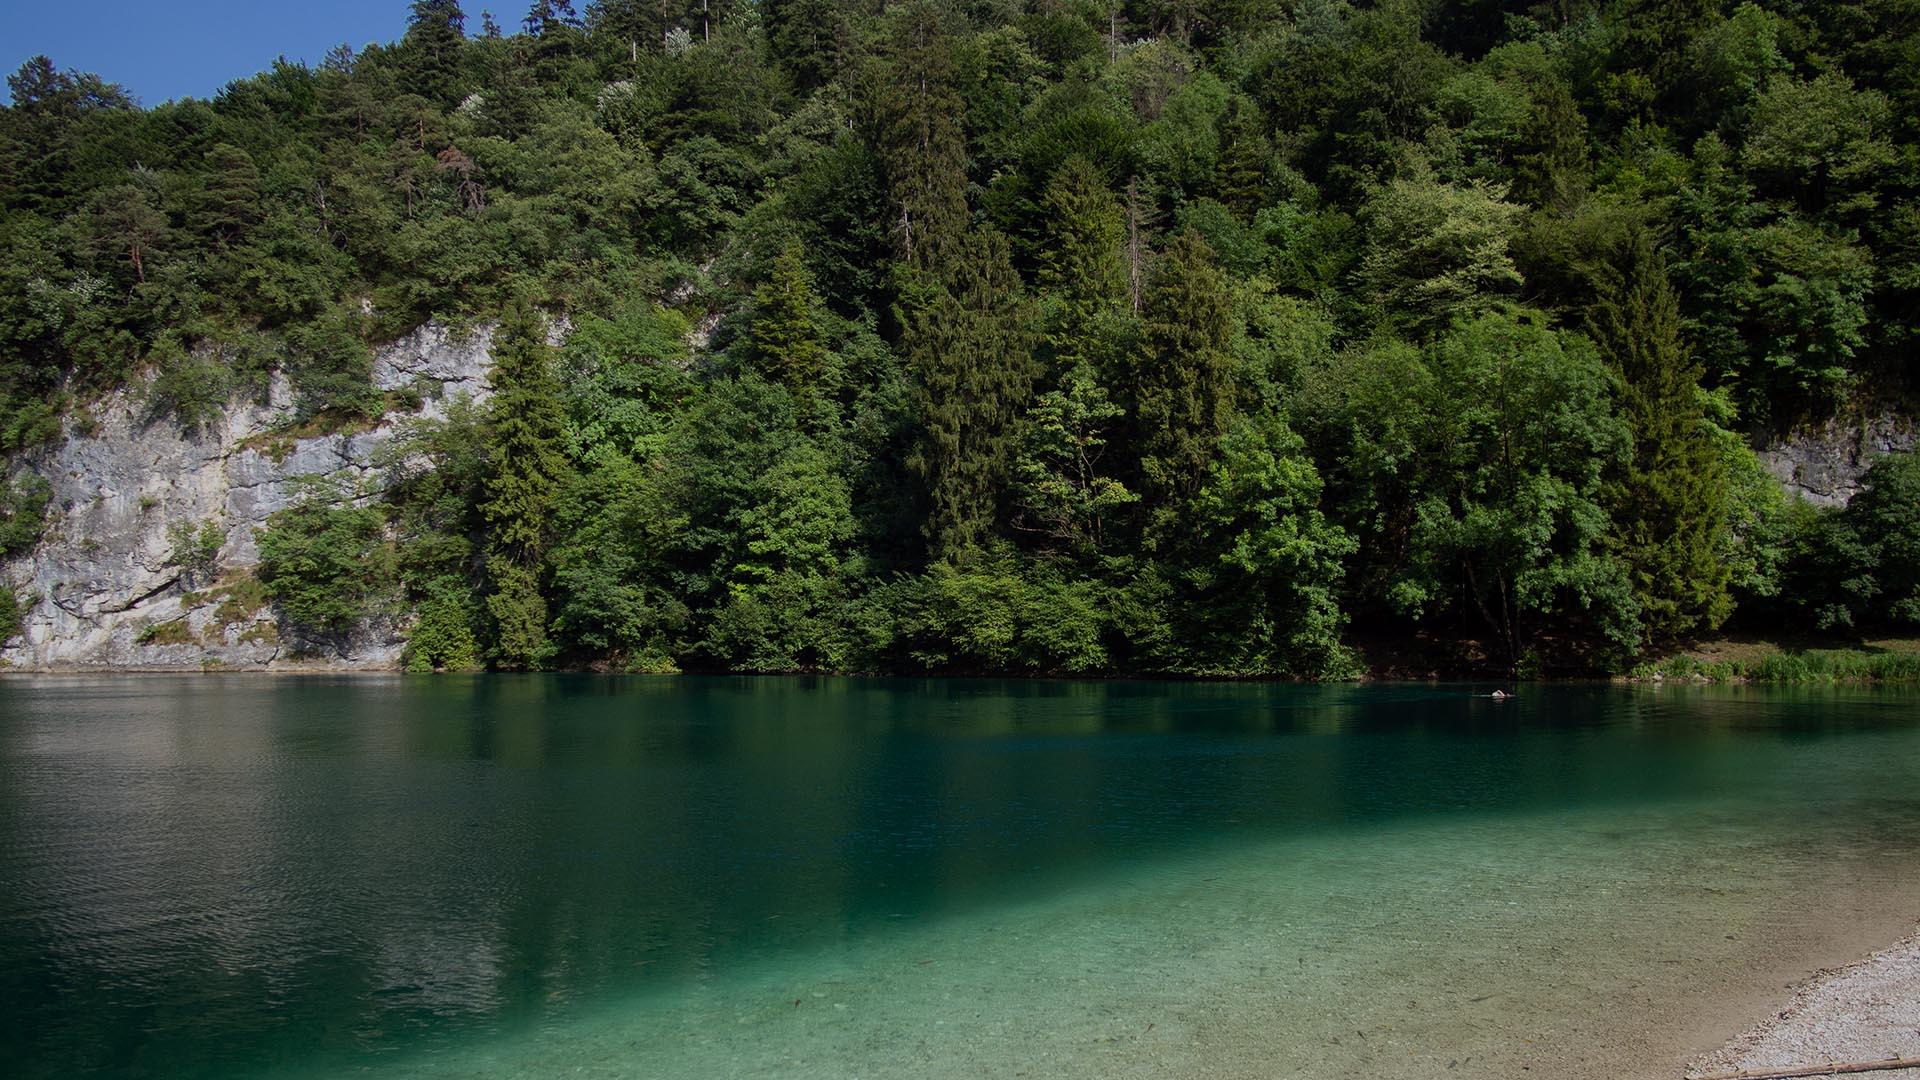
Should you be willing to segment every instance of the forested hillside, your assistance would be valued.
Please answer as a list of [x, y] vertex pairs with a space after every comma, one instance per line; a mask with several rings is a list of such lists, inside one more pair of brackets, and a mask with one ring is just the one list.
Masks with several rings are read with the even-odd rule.
[[[31, 449], [109, 389], [143, 386], [154, 422], [194, 429], [286, 373], [309, 431], [350, 428], [411, 403], [373, 388], [370, 349], [432, 319], [497, 328], [492, 399], [418, 427], [372, 498], [319, 488], [262, 534], [259, 579], [289, 621], [325, 634], [374, 612], [412, 612], [412, 667], [975, 671], [1340, 676], [1357, 670], [1356, 644], [1526, 672], [1615, 669], [1726, 624], [1860, 631], [1920, 624], [1920, 460], [1889, 455], [1844, 511], [1794, 503], [1755, 463], [1753, 440], [1856, 408], [1901, 408], [1920, 379], [1920, 0], [1417, 2], [1114, 0], [674, 0], [536, 5], [505, 28], [448, 0], [418, 0], [402, 42], [271, 69], [216, 96], [141, 109], [115, 86], [35, 58], [14, 75], [0, 122], [0, 451]], [[0, 548], [28, 550], [49, 507], [30, 474], [9, 490]]]

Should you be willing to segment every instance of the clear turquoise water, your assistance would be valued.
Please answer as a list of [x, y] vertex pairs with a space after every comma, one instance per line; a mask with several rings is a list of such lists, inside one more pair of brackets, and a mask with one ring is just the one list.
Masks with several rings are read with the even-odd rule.
[[1702, 997], [1751, 998], [1812, 957], [1912, 924], [1920, 889], [1920, 695], [1888, 691], [1540, 687], [1498, 704], [1465, 687], [528, 677], [327, 679], [225, 676], [0, 680], [0, 1066], [8, 1077], [636, 1076], [666, 1077], [1635, 1075], [1699, 1040]]

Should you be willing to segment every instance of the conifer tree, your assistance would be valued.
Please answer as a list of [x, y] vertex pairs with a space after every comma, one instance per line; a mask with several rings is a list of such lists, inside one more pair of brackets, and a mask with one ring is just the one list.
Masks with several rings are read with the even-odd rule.
[[827, 83], [841, 67], [847, 50], [848, 27], [845, 14], [834, 0], [763, 0], [761, 7], [766, 24], [771, 54], [802, 91], [809, 90]]
[[656, 0], [603, 0], [588, 6], [586, 23], [590, 33], [599, 37], [610, 38], [624, 46], [630, 62], [637, 62], [641, 51], [659, 51], [666, 29], [667, 7]]
[[1148, 234], [1157, 222], [1157, 211], [1152, 201], [1143, 190], [1138, 178], [1130, 178], [1126, 187], [1123, 208], [1126, 229], [1125, 250], [1128, 295], [1132, 311], [1137, 315], [1142, 310], [1149, 248]]
[[757, 365], [766, 378], [782, 384], [800, 400], [810, 395], [820, 378], [826, 353], [815, 315], [816, 299], [812, 282], [797, 244], [789, 244], [774, 261], [771, 278], [755, 292], [756, 314], [749, 333]]
[[1548, 208], [1571, 204], [1588, 169], [1588, 134], [1585, 120], [1565, 83], [1553, 74], [1543, 74], [1531, 86], [1532, 105], [1520, 133], [1521, 141], [1514, 154], [1512, 196], [1517, 200]]
[[491, 588], [486, 604], [495, 626], [494, 656], [504, 667], [536, 667], [547, 658], [546, 605], [540, 586], [554, 503], [565, 479], [567, 464], [560, 450], [565, 421], [542, 320], [531, 306], [521, 302], [510, 309], [496, 332], [494, 342], [493, 397], [489, 403], [486, 431], [489, 461], [480, 510], [488, 534], [487, 567]]
[[1713, 0], [1623, 0], [1616, 17], [1620, 32], [1614, 42], [1616, 62], [1626, 67], [1631, 75], [1647, 80], [1648, 85], [1642, 90], [1646, 104], [1674, 90], [1689, 60], [1689, 46], [1698, 31], [1713, 18], [1720, 5]]
[[207, 161], [211, 171], [199, 200], [194, 222], [197, 231], [213, 236], [222, 247], [238, 241], [259, 218], [260, 174], [251, 156], [242, 148], [221, 142], [207, 151]]
[[532, 55], [543, 82], [555, 82], [578, 44], [581, 22], [569, 0], [535, 0], [523, 22], [523, 29], [533, 38]]
[[953, 49], [937, 0], [916, 0], [899, 13], [889, 39], [889, 58], [879, 100], [880, 145], [887, 178], [891, 207], [890, 226], [899, 255], [913, 266], [934, 266], [966, 228], [966, 144], [960, 121], [965, 105], [956, 87]]
[[1217, 168], [1217, 189], [1220, 201], [1244, 221], [1250, 221], [1255, 213], [1267, 203], [1272, 146], [1265, 133], [1257, 107], [1245, 98], [1236, 97], [1230, 104], [1221, 124], [1222, 147]]
[[560, 23], [554, 0], [534, 0], [523, 20], [523, 28], [526, 33], [537, 37], [546, 35], [554, 31]]
[[1233, 307], [1227, 279], [1217, 266], [1212, 248], [1196, 233], [1187, 229], [1174, 237], [1158, 260], [1145, 290], [1141, 345], [1134, 359], [1132, 386], [1143, 478], [1152, 497], [1162, 505], [1191, 493], [1201, 480], [1218, 439], [1233, 417], [1232, 361]]
[[168, 215], [157, 206], [146, 185], [130, 183], [106, 189], [95, 197], [91, 210], [86, 248], [103, 262], [123, 258], [140, 284], [146, 282], [149, 263], [156, 252], [164, 247], [170, 231]]
[[1633, 454], [1610, 492], [1615, 550], [1628, 563], [1645, 630], [1656, 642], [1672, 642], [1718, 626], [1729, 613], [1728, 570], [1720, 558], [1727, 526], [1725, 465], [1703, 410], [1698, 384], [1701, 371], [1681, 344], [1679, 308], [1662, 260], [1643, 230], [1621, 239], [1596, 274], [1596, 298], [1588, 314], [1589, 331], [1621, 381], [1620, 413], [1633, 438]]
[[1064, 370], [1089, 359], [1102, 317], [1121, 308], [1127, 292], [1123, 250], [1125, 231], [1121, 207], [1099, 173], [1083, 156], [1070, 157], [1056, 172], [1041, 199], [1049, 227], [1049, 242], [1042, 252], [1040, 280], [1058, 303], [1047, 332], [1047, 340], [1056, 368]]
[[461, 50], [464, 40], [464, 14], [458, 0], [414, 0], [403, 44], [406, 71], [412, 91], [444, 105], [458, 99], [461, 86]]
[[1004, 488], [1017, 435], [1017, 421], [1027, 403], [1035, 377], [1029, 314], [1004, 236], [985, 230], [961, 240], [942, 282], [913, 315], [906, 340], [925, 431], [908, 464], [924, 483], [932, 505], [923, 530], [936, 557], [953, 558], [981, 540], [992, 527], [997, 498]]

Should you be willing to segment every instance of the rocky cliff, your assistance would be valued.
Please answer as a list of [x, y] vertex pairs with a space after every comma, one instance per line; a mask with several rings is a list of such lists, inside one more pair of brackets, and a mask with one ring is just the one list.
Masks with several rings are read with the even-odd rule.
[[270, 514], [290, 504], [289, 480], [303, 475], [345, 475], [378, 485], [377, 460], [407, 419], [440, 416], [455, 396], [487, 397], [491, 330], [459, 334], [432, 323], [377, 353], [372, 376], [381, 390], [418, 392], [419, 411], [393, 414], [366, 431], [297, 437], [291, 390], [279, 379], [264, 403], [235, 405], [199, 432], [185, 432], [169, 418], [150, 418], [141, 387], [113, 394], [68, 420], [62, 441], [21, 457], [13, 471], [38, 473], [52, 485], [47, 528], [36, 550], [4, 567], [7, 582], [34, 601], [24, 617], [22, 635], [0, 653], [0, 661], [25, 669], [388, 668], [398, 665], [403, 627], [384, 622], [364, 626], [346, 642], [301, 641], [275, 614], [248, 572], [260, 559], [254, 536]]
[[1776, 441], [1757, 451], [1762, 465], [1794, 495], [1821, 506], [1844, 506], [1861, 487], [1861, 482], [1874, 459], [1889, 453], [1910, 450], [1917, 446], [1914, 422], [1889, 413], [1861, 420], [1834, 421]]

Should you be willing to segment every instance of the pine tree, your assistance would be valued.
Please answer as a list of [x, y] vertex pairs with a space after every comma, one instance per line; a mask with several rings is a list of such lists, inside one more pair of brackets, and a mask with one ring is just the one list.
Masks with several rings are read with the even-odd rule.
[[1063, 370], [1091, 359], [1102, 318], [1120, 309], [1126, 299], [1126, 275], [1123, 257], [1125, 229], [1120, 205], [1097, 170], [1082, 156], [1070, 157], [1056, 172], [1041, 199], [1049, 227], [1049, 242], [1042, 252], [1041, 284], [1049, 290], [1057, 306], [1047, 331], [1047, 341], [1056, 369]]
[[523, 28], [533, 40], [532, 56], [543, 83], [550, 83], [562, 77], [560, 73], [578, 45], [581, 22], [569, 0], [535, 0], [523, 22]]
[[93, 200], [87, 249], [103, 262], [123, 257], [139, 283], [146, 282], [149, 262], [157, 251], [163, 247], [170, 231], [168, 215], [154, 204], [155, 200], [144, 184], [130, 183], [103, 190]]
[[410, 89], [428, 99], [444, 104], [458, 100], [461, 89], [461, 52], [464, 41], [464, 14], [458, 0], [414, 0], [402, 48]]
[[637, 63], [641, 50], [656, 51], [660, 49], [666, 28], [667, 8], [657, 0], [603, 0], [588, 7], [587, 24], [589, 32], [597, 37], [613, 39], [623, 45], [630, 63]]
[[756, 314], [749, 333], [757, 366], [768, 379], [781, 383], [801, 401], [810, 396], [821, 376], [826, 352], [814, 311], [818, 302], [798, 244], [789, 244], [774, 261], [771, 278], [754, 293]]
[[489, 403], [486, 431], [489, 461], [480, 510], [488, 534], [487, 565], [492, 586], [486, 602], [496, 627], [495, 658], [507, 667], [535, 667], [546, 659], [545, 604], [540, 585], [554, 504], [568, 469], [560, 449], [565, 421], [541, 318], [530, 305], [519, 303], [506, 314], [494, 337], [493, 397]]
[[1245, 98], [1235, 97], [1221, 122], [1221, 149], [1217, 170], [1217, 188], [1219, 201], [1244, 221], [1251, 221], [1254, 214], [1268, 203], [1269, 171], [1273, 151], [1256, 106]]
[[1623, 0], [1613, 22], [1620, 28], [1614, 44], [1615, 63], [1648, 80], [1654, 97], [1664, 96], [1676, 88], [1684, 71], [1692, 61], [1688, 47], [1700, 30], [1716, 16], [1717, 0]]
[[1573, 204], [1588, 172], [1588, 135], [1586, 123], [1568, 86], [1557, 76], [1547, 72], [1532, 80], [1530, 110], [1520, 132], [1521, 143], [1514, 152], [1512, 198], [1542, 207], [1559, 207]]
[[535, 0], [523, 20], [523, 29], [527, 34], [538, 37], [551, 33], [557, 26], [559, 21], [555, 3], [551, 0]]
[[761, 7], [767, 26], [768, 39], [772, 55], [803, 92], [828, 83], [841, 67], [848, 48], [848, 28], [845, 14], [836, 0], [763, 0]]
[[982, 540], [992, 527], [996, 502], [1005, 485], [1017, 434], [1017, 422], [1030, 397], [1035, 376], [1028, 311], [1004, 236], [985, 230], [960, 241], [941, 284], [911, 318], [907, 342], [925, 432], [908, 465], [925, 482], [931, 505], [924, 532], [936, 557], [952, 558]]
[[878, 103], [881, 155], [885, 165], [891, 206], [891, 228], [899, 256], [915, 267], [935, 266], [964, 231], [967, 223], [966, 188], [966, 144], [960, 121], [965, 105], [956, 87], [953, 47], [936, 0], [917, 0], [899, 13], [888, 42], [890, 53]]
[[1232, 360], [1233, 306], [1227, 278], [1217, 266], [1212, 248], [1196, 233], [1188, 229], [1175, 236], [1158, 258], [1145, 290], [1141, 344], [1133, 362], [1132, 385], [1142, 476], [1154, 501], [1162, 506], [1192, 493], [1203, 478], [1215, 446], [1233, 416]]
[[1727, 481], [1723, 461], [1703, 410], [1698, 387], [1701, 369], [1683, 349], [1677, 300], [1662, 260], [1644, 231], [1638, 230], [1618, 243], [1596, 275], [1596, 298], [1587, 315], [1591, 335], [1621, 379], [1621, 414], [1633, 436], [1633, 453], [1624, 473], [1610, 489], [1615, 551], [1628, 563], [1644, 626], [1655, 642], [1672, 642], [1718, 626], [1729, 613], [1728, 570], [1720, 558], [1727, 526]]
[[244, 149], [225, 143], [214, 145], [206, 154], [211, 172], [200, 195], [194, 222], [195, 230], [212, 237], [222, 248], [237, 241], [259, 220], [260, 193], [260, 174], [252, 158]]

